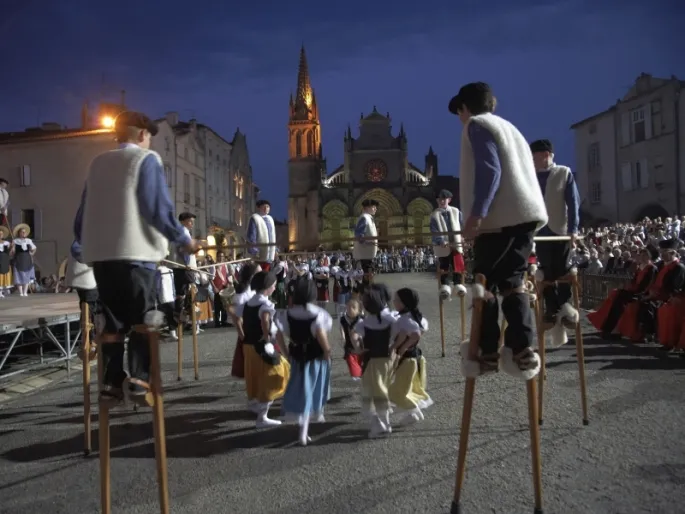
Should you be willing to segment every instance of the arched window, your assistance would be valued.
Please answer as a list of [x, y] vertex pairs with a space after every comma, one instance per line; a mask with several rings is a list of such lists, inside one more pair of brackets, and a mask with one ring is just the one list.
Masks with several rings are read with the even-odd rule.
[[306, 135], [307, 145], [307, 155], [311, 157], [312, 156], [314, 155], [314, 144], [313, 131], [309, 130], [311, 131], [307, 131], [307, 137]]
[[303, 156], [302, 155], [302, 134], [299, 130], [296, 134], [296, 138], [295, 147], [296, 145], [295, 152], [297, 157]]

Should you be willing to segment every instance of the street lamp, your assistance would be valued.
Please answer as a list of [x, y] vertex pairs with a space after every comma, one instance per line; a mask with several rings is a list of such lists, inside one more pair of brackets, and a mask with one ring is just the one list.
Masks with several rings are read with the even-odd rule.
[[115, 124], [115, 121], [113, 117], [109, 116], [104, 116], [101, 121], [102, 126], [105, 128], [113, 128]]

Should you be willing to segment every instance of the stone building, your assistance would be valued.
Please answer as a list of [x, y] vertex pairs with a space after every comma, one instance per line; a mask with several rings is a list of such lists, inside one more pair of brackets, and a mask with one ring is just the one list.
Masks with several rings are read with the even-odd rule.
[[429, 244], [431, 238], [417, 235], [429, 231], [429, 217], [435, 206], [435, 199], [440, 189], [449, 189], [458, 199], [458, 178], [438, 175], [438, 157], [430, 147], [426, 155], [423, 170], [408, 161], [408, 137], [402, 124], [393, 134], [390, 114], [383, 115], [374, 107], [371, 113], [360, 117], [358, 137], [354, 136], [349, 124], [344, 139], [344, 162], [329, 173], [321, 144], [321, 125], [315, 92], [312, 87], [304, 48], [301, 48], [296, 95], [290, 97], [290, 113], [288, 126], [289, 146], [289, 196], [288, 207], [290, 249], [312, 249], [322, 243], [328, 248], [349, 247], [350, 242], [330, 243], [325, 241], [351, 238], [364, 199], [372, 198], [380, 203], [375, 222], [380, 237], [402, 236], [395, 240], [380, 245]]
[[575, 134], [576, 176], [582, 203], [581, 208], [585, 224], [599, 224], [604, 222], [637, 221], [647, 216], [651, 218], [685, 214], [685, 102], [681, 96], [685, 83], [674, 76], [670, 78], [658, 78], [643, 72], [621, 99], [605, 110], [572, 125]]

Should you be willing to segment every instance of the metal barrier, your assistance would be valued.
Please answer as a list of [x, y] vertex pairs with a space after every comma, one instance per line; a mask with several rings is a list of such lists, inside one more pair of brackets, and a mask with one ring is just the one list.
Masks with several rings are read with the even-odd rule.
[[581, 269], [579, 272], [581, 294], [580, 303], [581, 308], [588, 310], [597, 308], [608, 296], [610, 291], [617, 288], [624, 288], [631, 279], [631, 276], [626, 274], [598, 274], [588, 273]]

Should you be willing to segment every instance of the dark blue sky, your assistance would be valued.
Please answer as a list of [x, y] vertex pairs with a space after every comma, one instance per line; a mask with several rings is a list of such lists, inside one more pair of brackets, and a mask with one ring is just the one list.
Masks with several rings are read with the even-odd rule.
[[287, 180], [287, 121], [289, 93], [295, 90], [299, 48], [304, 41], [321, 115], [324, 148], [330, 172], [342, 161], [343, 135], [348, 122], [355, 130], [361, 111], [368, 113], [375, 104], [382, 113], [390, 111], [396, 131], [404, 121], [411, 160], [422, 169], [424, 155], [431, 144], [440, 157], [440, 173], [457, 174], [461, 124], [446, 111], [447, 102], [462, 84], [479, 79], [491, 83], [499, 100], [498, 113], [514, 122], [528, 139], [549, 138], [556, 142], [558, 162], [575, 165], [570, 124], [609, 106], [625, 93], [640, 72], [685, 79], [684, 9], [674, 0], [535, 1], [513, 0], [468, 1], [348, 0], [328, 3], [303, 0], [292, 2], [167, 1], [0, 0], [0, 131], [19, 130], [50, 120], [77, 127], [83, 100], [117, 99], [119, 90], [126, 89], [128, 106], [156, 117], [174, 109], [185, 119], [194, 117], [230, 139], [237, 126], [247, 135], [255, 179], [280, 218], [285, 215]]

